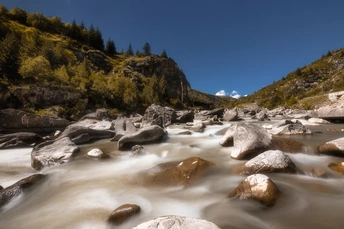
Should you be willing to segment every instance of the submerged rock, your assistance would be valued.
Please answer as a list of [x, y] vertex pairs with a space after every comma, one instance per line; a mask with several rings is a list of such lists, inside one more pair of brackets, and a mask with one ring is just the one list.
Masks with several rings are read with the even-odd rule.
[[153, 126], [148, 126], [141, 129], [134, 133], [127, 135], [126, 135], [119, 139], [118, 143], [117, 145], [119, 150], [125, 150], [129, 149], [133, 146], [139, 144], [145, 144], [159, 142], [163, 140], [167, 135], [167, 131], [157, 125], [151, 125]]
[[330, 155], [339, 156], [343, 157], [344, 155], [344, 137], [343, 137], [325, 143], [321, 145], [320, 145], [318, 149], [320, 154], [325, 154]]
[[218, 226], [211, 222], [201, 219], [187, 217], [183, 216], [178, 216], [173, 215], [169, 216], [165, 216], [159, 217], [155, 219], [141, 224], [133, 228], [134, 229], [186, 229], [216, 229], [220, 229]]
[[119, 225], [126, 221], [130, 218], [140, 213], [141, 208], [137, 205], [133, 204], [125, 204], [115, 209], [110, 215], [106, 221], [112, 224]]
[[270, 178], [265, 175], [261, 174], [255, 174], [249, 176], [238, 185], [228, 196], [230, 198], [236, 198], [242, 200], [248, 199], [252, 199], [257, 201], [267, 207], [270, 207], [274, 205], [280, 192], [274, 183], [270, 179]]
[[131, 154], [134, 155], [138, 155], [143, 154], [145, 150], [143, 146], [139, 145], [134, 145], [131, 149]]
[[334, 171], [339, 173], [343, 175], [344, 175], [344, 162], [340, 162], [336, 163], [331, 163], [327, 166]]
[[45, 167], [59, 165], [69, 161], [74, 154], [80, 150], [68, 137], [65, 137], [60, 139], [53, 142], [48, 142], [42, 143], [38, 145], [32, 150], [31, 155], [31, 165], [34, 169], [39, 170]]
[[209, 168], [215, 165], [211, 162], [202, 159], [198, 157], [193, 157], [180, 161], [176, 161], [164, 163], [158, 165], [148, 170], [144, 175], [148, 183], [158, 184], [163, 185], [187, 185], [189, 184], [209, 170]]
[[278, 150], [270, 150], [260, 154], [247, 162], [244, 165], [244, 169], [243, 173], [245, 174], [268, 173], [278, 172], [287, 173], [296, 173], [296, 167], [295, 165], [288, 155], [284, 154], [282, 151]]
[[39, 174], [35, 174], [28, 177], [24, 178], [20, 180], [14, 184], [6, 188], [2, 189], [0, 187], [0, 209], [5, 205], [10, 202], [16, 197], [18, 196], [25, 191], [35, 185], [45, 177], [45, 175]]

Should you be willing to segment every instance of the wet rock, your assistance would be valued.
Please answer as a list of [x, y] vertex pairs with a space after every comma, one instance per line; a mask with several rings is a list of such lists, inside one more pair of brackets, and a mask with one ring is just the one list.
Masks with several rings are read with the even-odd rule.
[[115, 209], [110, 215], [107, 220], [107, 222], [108, 222], [115, 225], [119, 225], [126, 221], [130, 218], [140, 213], [140, 209], [141, 210], [139, 206], [134, 204], [125, 204]]
[[312, 149], [309, 149], [304, 143], [296, 141], [291, 139], [274, 136], [272, 138], [272, 143], [269, 148], [271, 150], [280, 150], [284, 152], [291, 153], [298, 153], [313, 154], [313, 153]]
[[194, 117], [194, 112], [190, 110], [178, 110], [180, 111], [176, 111], [176, 120], [174, 121], [181, 123], [183, 123], [192, 122]]
[[141, 129], [134, 133], [127, 135], [126, 135], [119, 139], [118, 143], [117, 145], [119, 150], [124, 150], [129, 149], [133, 146], [139, 144], [144, 144], [160, 142], [167, 136], [167, 131], [164, 130], [164, 129], [157, 125], [151, 125], [153, 126], [148, 126]]
[[344, 175], [344, 162], [340, 162], [336, 163], [331, 163], [327, 166], [334, 171], [343, 175]]
[[224, 114], [223, 117], [223, 121], [234, 121], [238, 120], [238, 112], [237, 108], [233, 108], [235, 109], [227, 109]]
[[139, 155], [144, 154], [145, 150], [143, 146], [139, 145], [134, 145], [131, 149], [131, 155]]
[[224, 137], [220, 140], [220, 144], [225, 145], [232, 141], [233, 141], [233, 146], [231, 154], [231, 157], [237, 159], [243, 159], [254, 156], [268, 149], [272, 142], [272, 136], [263, 128], [257, 125], [244, 122], [233, 125], [230, 127]]
[[307, 168], [303, 168], [303, 172], [308, 175], [313, 177], [326, 178], [328, 177], [328, 173], [323, 168], [319, 167], [305, 167]]
[[224, 108], [218, 108], [211, 110], [207, 110], [196, 112], [194, 115], [194, 121], [196, 120], [205, 121], [210, 119], [217, 120], [221, 118], [223, 118]]
[[282, 151], [278, 150], [270, 150], [263, 153], [262, 153], [250, 160], [244, 164], [244, 169], [243, 174], [269, 173], [279, 172], [282, 173], [296, 173], [296, 167], [295, 165], [288, 155], [284, 154]]
[[301, 122], [297, 120], [294, 122], [293, 122], [290, 120], [283, 120], [273, 126], [271, 130], [269, 132], [275, 135], [305, 135], [312, 134], [312, 131], [301, 123]]
[[190, 131], [183, 131], [181, 132], [180, 132], [176, 135], [192, 135], [192, 132]]
[[52, 141], [39, 144], [32, 150], [31, 155], [31, 165], [34, 169], [39, 170], [45, 167], [52, 166], [56, 166], [64, 163], [69, 161], [74, 154], [80, 150], [68, 137], [65, 137], [60, 139], [53, 142]]
[[176, 117], [176, 113], [175, 110], [169, 107], [163, 107], [159, 105], [152, 104], [152, 105], [147, 108], [144, 114], [142, 121], [142, 126], [144, 127], [153, 125], [157, 125], [163, 128], [171, 124], [175, 121]]
[[104, 159], [109, 157], [110, 156], [106, 154], [101, 150], [97, 148], [91, 150], [86, 154], [90, 157], [95, 158]]
[[0, 209], [5, 205], [11, 201], [25, 191], [33, 186], [34, 186], [40, 182], [45, 176], [41, 174], [35, 174], [20, 180], [14, 184], [6, 188], [2, 189], [0, 187]]
[[201, 219], [187, 217], [183, 216], [178, 216], [172, 215], [170, 216], [165, 216], [159, 217], [155, 219], [141, 224], [133, 228], [134, 229], [187, 229], [200, 228], [205, 229], [220, 229], [218, 226], [211, 222]]
[[43, 138], [39, 135], [34, 133], [22, 132], [17, 132], [19, 133], [10, 134], [0, 135], [0, 149], [2, 148], [21, 147], [25, 147], [35, 145], [43, 141]]
[[236, 198], [242, 200], [248, 199], [252, 199], [257, 201], [266, 207], [270, 207], [274, 205], [280, 192], [276, 186], [271, 180], [270, 178], [265, 175], [261, 174], [255, 174], [249, 176], [238, 185], [228, 196], [230, 198]]
[[343, 138], [339, 138], [325, 143], [321, 145], [320, 145], [318, 149], [320, 154], [325, 154], [330, 155], [339, 156], [343, 157], [344, 155], [344, 136]]
[[158, 165], [150, 169], [145, 173], [146, 181], [149, 183], [160, 185], [188, 185], [196, 179], [200, 177], [210, 169], [210, 168], [215, 165], [211, 162], [202, 159], [198, 157], [193, 157], [180, 161], [176, 161], [164, 163]]

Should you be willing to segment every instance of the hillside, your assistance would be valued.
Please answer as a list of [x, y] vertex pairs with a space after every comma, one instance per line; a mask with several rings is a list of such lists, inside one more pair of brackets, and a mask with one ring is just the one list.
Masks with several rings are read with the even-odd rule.
[[271, 109], [279, 106], [283, 106], [306, 109], [312, 109], [319, 104], [327, 100], [328, 93], [330, 93], [344, 90], [344, 48], [330, 52], [330, 51], [319, 59], [308, 65], [297, 69], [278, 81], [271, 84], [244, 98], [238, 100], [231, 104], [232, 106], [247, 103], [255, 103], [262, 107], [265, 107]]
[[127, 52], [117, 52], [114, 42], [110, 39], [104, 44], [101, 32], [92, 25], [87, 29], [83, 24], [77, 25], [75, 21], [71, 24], [63, 23], [59, 17], [46, 17], [40, 13], [30, 14], [19, 8], [14, 8], [9, 11], [3, 6], [0, 7], [0, 109], [11, 108], [24, 109], [35, 113], [62, 116], [66, 118], [76, 119], [85, 114], [88, 109], [105, 108], [111, 109], [115, 112], [140, 112], [153, 103], [181, 108], [187, 107], [210, 108], [229, 101], [228, 100], [200, 92], [194, 93], [185, 75], [174, 60], [168, 57], [164, 50], [161, 56], [151, 53], [149, 43], [144, 44], [143, 52], [132, 53], [130, 44]]

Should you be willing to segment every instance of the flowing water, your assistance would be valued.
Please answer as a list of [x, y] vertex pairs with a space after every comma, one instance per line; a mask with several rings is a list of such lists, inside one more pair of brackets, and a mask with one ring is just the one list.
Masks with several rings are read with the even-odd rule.
[[[309, 155], [303, 154], [288, 154], [299, 169], [307, 171], [310, 167], [324, 170], [327, 174], [326, 178], [313, 177], [307, 173], [295, 175], [283, 174], [268, 174], [282, 193], [274, 207], [268, 209], [253, 201], [241, 201], [228, 199], [227, 195], [246, 177], [237, 173], [235, 168], [244, 162], [230, 158], [231, 147], [221, 147], [218, 143], [222, 136], [214, 134], [219, 130], [226, 128], [231, 124], [208, 126], [204, 133], [194, 133], [190, 136], [176, 135], [182, 130], [180, 126], [168, 127], [169, 137], [165, 143], [145, 145], [145, 155], [131, 156], [129, 152], [116, 150], [116, 143], [103, 140], [87, 145], [81, 146], [81, 151], [72, 161], [60, 166], [46, 168], [39, 172], [47, 175], [47, 180], [17, 198], [0, 211], [0, 228], [8, 229], [29, 228], [113, 228], [106, 223], [106, 219], [114, 209], [123, 204], [138, 204], [141, 208], [141, 213], [120, 226], [114, 228], [130, 228], [148, 220], [165, 215], [179, 215], [207, 219], [222, 228], [269, 228], [273, 229], [306, 228], [344, 228], [344, 177], [332, 171], [327, 167], [328, 163], [344, 161], [344, 159], [330, 156], [316, 155], [316, 146], [333, 139], [344, 136], [342, 132], [326, 132], [327, 129], [343, 129], [344, 125], [338, 124], [315, 126], [311, 127], [316, 133], [311, 136], [295, 136], [290, 138], [306, 143], [314, 152]], [[152, 187], [141, 181], [139, 173], [160, 163], [177, 160], [182, 160], [193, 156], [200, 157], [216, 164], [216, 169], [190, 186], [160, 187]], [[30, 148], [20, 149], [0, 150], [0, 183], [4, 188], [36, 172], [31, 166]], [[109, 160], [99, 160], [87, 157], [87, 152], [93, 148], [99, 148], [111, 156]]]

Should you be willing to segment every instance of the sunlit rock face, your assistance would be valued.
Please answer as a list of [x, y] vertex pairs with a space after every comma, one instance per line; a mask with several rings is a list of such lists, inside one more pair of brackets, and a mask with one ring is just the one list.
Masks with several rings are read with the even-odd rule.
[[278, 150], [270, 150], [262, 153], [252, 159], [248, 161], [244, 164], [244, 169], [242, 173], [246, 174], [265, 173], [281, 172], [284, 173], [296, 173], [296, 167], [295, 165], [288, 155], [284, 154], [282, 151]]
[[274, 205], [278, 197], [279, 191], [276, 185], [272, 182], [270, 178], [265, 175], [261, 174], [255, 174], [249, 176], [238, 185], [228, 196], [230, 198], [236, 198], [242, 200], [248, 199], [252, 199], [257, 201], [265, 206], [270, 207]]
[[339, 156], [343, 157], [344, 155], [344, 136], [343, 138], [339, 138], [325, 143], [319, 146], [319, 153], [323, 154]]
[[149, 228], [150, 229], [189, 229], [193, 228], [212, 229], [220, 229], [218, 226], [211, 222], [201, 219], [185, 217], [186, 216], [176, 216], [173, 215], [169, 216], [165, 216], [159, 217], [155, 219], [141, 224], [133, 228], [134, 229], [145, 229]]

